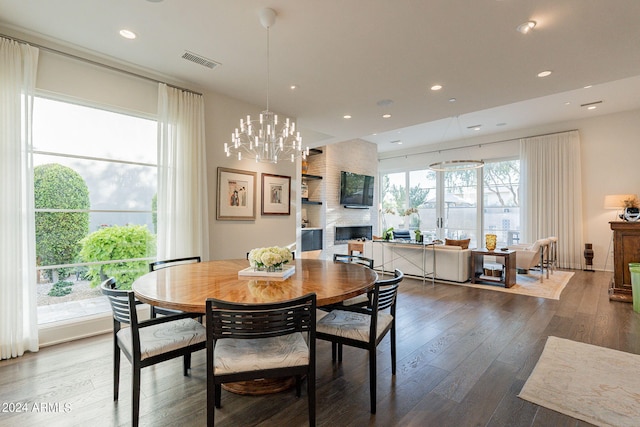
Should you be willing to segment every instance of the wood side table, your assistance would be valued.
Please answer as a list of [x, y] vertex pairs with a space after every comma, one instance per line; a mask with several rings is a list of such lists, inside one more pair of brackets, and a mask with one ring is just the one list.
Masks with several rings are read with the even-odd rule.
[[348, 254], [352, 256], [354, 251], [355, 251], [359, 252], [360, 256], [364, 254], [364, 243], [366, 243], [362, 241], [352, 240], [348, 242]]
[[[471, 269], [472, 273], [471, 280], [472, 283], [482, 282], [503, 284], [505, 288], [511, 288], [516, 282], [516, 253], [514, 250], [500, 251], [490, 251], [486, 249], [475, 249], [471, 251]], [[484, 274], [484, 256], [492, 256], [502, 259], [503, 271], [500, 277], [489, 276]]]

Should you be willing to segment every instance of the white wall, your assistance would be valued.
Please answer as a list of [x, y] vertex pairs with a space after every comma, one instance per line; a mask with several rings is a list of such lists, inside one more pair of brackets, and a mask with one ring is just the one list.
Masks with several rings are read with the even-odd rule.
[[[249, 250], [255, 247], [271, 246], [276, 245], [285, 246], [296, 241], [296, 226], [301, 222], [295, 218], [299, 217], [296, 207], [299, 192], [301, 164], [299, 160], [295, 163], [283, 161], [276, 165], [260, 163], [246, 159], [240, 160], [226, 157], [223, 148], [225, 142], [230, 142], [231, 133], [239, 126], [239, 120], [249, 114], [259, 114], [262, 109], [216, 93], [206, 92], [205, 97], [207, 156], [210, 227], [210, 250], [212, 259], [244, 258]], [[252, 221], [236, 221], [216, 220], [217, 186], [217, 167], [222, 167], [257, 172], [256, 220]], [[283, 215], [261, 215], [261, 173], [291, 176], [291, 214], [287, 216]]]
[[[480, 137], [438, 146], [427, 146], [398, 153], [389, 154], [385, 153], [380, 156], [380, 172], [391, 172], [400, 170], [425, 168], [433, 162], [458, 158], [473, 158], [488, 159], [513, 157], [518, 155], [518, 138], [542, 134], [578, 129], [580, 134], [582, 157], [582, 189], [575, 189], [582, 192], [583, 202], [583, 237], [585, 242], [592, 243], [595, 256], [593, 261], [594, 269], [599, 269], [613, 270], [611, 255], [606, 259], [610, 249], [611, 231], [608, 222], [615, 219], [615, 212], [603, 209], [604, 195], [611, 194], [640, 193], [640, 174], [637, 173], [640, 160], [640, 110], [629, 111], [586, 119], [555, 123], [522, 130], [507, 132], [486, 137]], [[463, 147], [459, 150], [421, 154], [419, 153], [452, 146]], [[506, 141], [500, 143], [492, 144], [493, 141]]]

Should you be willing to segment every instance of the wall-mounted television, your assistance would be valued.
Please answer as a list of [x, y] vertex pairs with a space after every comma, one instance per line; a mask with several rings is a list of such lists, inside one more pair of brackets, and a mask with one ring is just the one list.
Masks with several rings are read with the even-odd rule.
[[341, 171], [340, 200], [340, 204], [351, 208], [366, 207], [373, 206], [374, 192], [374, 177], [345, 171]]

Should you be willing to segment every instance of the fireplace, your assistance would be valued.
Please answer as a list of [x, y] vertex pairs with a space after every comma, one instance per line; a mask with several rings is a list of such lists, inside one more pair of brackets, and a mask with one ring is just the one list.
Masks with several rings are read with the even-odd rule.
[[370, 240], [372, 239], [372, 225], [365, 225], [363, 226], [335, 226], [335, 233], [334, 244], [346, 244], [349, 240], [353, 240], [363, 238]]

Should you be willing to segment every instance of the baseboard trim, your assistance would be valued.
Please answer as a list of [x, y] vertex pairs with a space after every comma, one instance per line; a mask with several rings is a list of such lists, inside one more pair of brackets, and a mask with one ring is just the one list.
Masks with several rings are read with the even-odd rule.
[[[78, 318], [39, 326], [39, 347], [46, 347], [71, 341], [113, 332], [113, 317], [111, 311], [87, 317]], [[142, 320], [149, 317], [149, 306], [143, 305], [138, 308], [138, 314]]]

